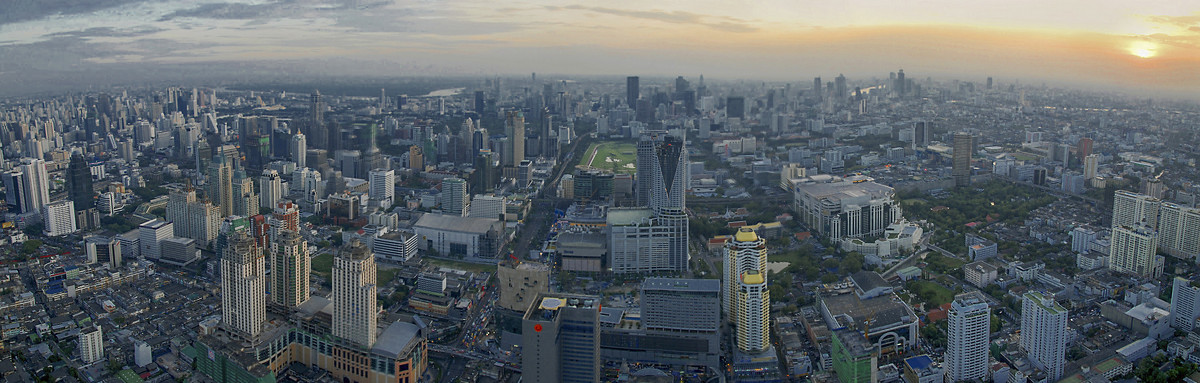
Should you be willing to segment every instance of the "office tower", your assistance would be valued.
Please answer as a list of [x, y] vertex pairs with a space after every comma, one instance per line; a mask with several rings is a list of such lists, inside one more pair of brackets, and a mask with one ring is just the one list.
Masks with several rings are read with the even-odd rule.
[[219, 208], [221, 217], [225, 217], [233, 214], [233, 206], [232, 177], [233, 169], [227, 156], [222, 153], [215, 156], [213, 162], [208, 170], [207, 185], [207, 196], [210, 201]]
[[293, 177], [290, 185], [293, 190], [299, 193], [303, 196], [305, 202], [312, 203], [317, 201], [325, 196], [321, 173], [311, 168], [300, 168], [293, 172]]
[[307, 242], [293, 230], [280, 230], [271, 243], [271, 255], [270, 294], [272, 303], [287, 307], [297, 307], [306, 302], [309, 297], [309, 277], [311, 269]]
[[1077, 147], [1078, 154], [1080, 158], [1086, 158], [1092, 155], [1093, 145], [1093, 140], [1090, 138], [1084, 137], [1079, 140]]
[[745, 119], [745, 98], [741, 96], [732, 96], [727, 98], [726, 107], [726, 118], [734, 118]]
[[835, 79], [835, 88], [834, 103], [844, 103], [849, 93], [846, 79], [844, 75], [840, 74]]
[[503, 215], [505, 211], [506, 198], [502, 196], [474, 194], [470, 204], [468, 216], [474, 218], [481, 218], [498, 219], [503, 220]]
[[1134, 274], [1155, 279], [1162, 275], [1165, 259], [1157, 255], [1158, 235], [1153, 229], [1143, 225], [1133, 226], [1113, 226], [1110, 242], [1109, 269], [1121, 272]]
[[896, 92], [901, 96], [907, 95], [907, 85], [903, 69], [900, 69], [897, 74], [896, 81]]
[[60, 236], [76, 232], [77, 230], [77, 224], [74, 206], [72, 201], [66, 200], [44, 205], [42, 216], [44, 223], [45, 234], [48, 236]]
[[1200, 319], [1200, 282], [1178, 276], [1173, 279], [1173, 286], [1170, 306], [1172, 321], [1172, 327], [1187, 332], [1191, 332], [1196, 326], [1197, 319]]
[[156, 219], [141, 224], [139, 227], [139, 232], [138, 236], [141, 256], [147, 259], [157, 259], [161, 257], [160, 246], [160, 241], [167, 238], [171, 238], [174, 230], [171, 222]]
[[1154, 229], [1158, 227], [1158, 218], [1160, 207], [1160, 203], [1159, 199], [1143, 194], [1139, 194], [1123, 190], [1119, 190], [1114, 193], [1112, 223], [1113, 227], [1124, 226], [1132, 227], [1137, 225], [1144, 224]]
[[376, 127], [373, 123], [371, 126], [367, 127], [365, 142], [367, 148], [363, 153], [355, 174], [357, 178], [367, 178], [370, 171], [374, 169], [388, 168], [387, 160], [383, 156], [376, 143], [376, 136], [377, 132]]
[[322, 97], [318, 90], [314, 90], [314, 93], [310, 97], [310, 120], [314, 126], [323, 126], [324, 122], [324, 104], [322, 101]]
[[255, 191], [252, 178], [248, 177], [244, 171], [237, 170], [231, 182], [232, 205], [231, 214], [244, 217], [248, 217], [259, 214], [259, 199]]
[[525, 153], [525, 135], [524, 116], [522, 112], [518, 111], [508, 111], [506, 117], [505, 132], [508, 140], [505, 144], [502, 161], [503, 167], [515, 167], [524, 159]]
[[993, 86], [993, 78], [989, 76], [986, 81], [986, 88], [987, 90], [991, 90]]
[[1021, 329], [1020, 348], [1024, 350], [1032, 361], [1046, 372], [1049, 381], [1057, 381], [1062, 377], [1066, 347], [1069, 339], [1067, 326], [1068, 312], [1054, 300], [1053, 296], [1047, 296], [1040, 292], [1029, 292], [1023, 295]]
[[497, 178], [496, 174], [494, 154], [486, 149], [477, 153], [473, 163], [474, 172], [472, 174], [472, 183], [471, 190], [477, 193], [485, 193], [493, 190]]
[[375, 169], [370, 171], [369, 176], [369, 196], [371, 203], [384, 209], [389, 209], [394, 202], [395, 188], [395, 175], [393, 170], [389, 169]]
[[588, 383], [600, 381], [600, 297], [557, 293], [540, 293], [536, 297], [522, 319], [522, 380], [531, 383]]
[[705, 333], [715, 335], [721, 325], [720, 304], [721, 298], [719, 281], [707, 279], [646, 278], [641, 285], [641, 293], [643, 327], [653, 332], [678, 334], [691, 333]]
[[408, 157], [409, 169], [419, 172], [425, 171], [423, 151], [420, 146], [416, 145], [412, 145], [409, 149]]
[[1163, 202], [1161, 206], [1158, 221], [1159, 247], [1164, 253], [1180, 258], [1191, 259], [1200, 255], [1200, 209], [1190, 207], [1173, 203]]
[[627, 92], [626, 104], [631, 108], [636, 108], [636, 100], [638, 100], [640, 96], [639, 81], [639, 76], [628, 76], [627, 79]]
[[302, 168], [307, 166], [306, 160], [307, 154], [307, 144], [306, 137], [304, 134], [297, 131], [291, 138], [289, 151], [292, 159], [296, 164], [296, 168]]
[[919, 147], [925, 147], [929, 145], [931, 133], [929, 125], [927, 121], [918, 121], [913, 123], [914, 133], [914, 138], [912, 147], [914, 150]]
[[752, 229], [743, 227], [739, 229], [732, 239], [726, 242], [724, 249], [725, 269], [724, 275], [728, 276], [724, 282], [723, 307], [731, 322], [735, 320], [734, 312], [739, 305], [736, 301], [738, 288], [738, 277], [749, 271], [755, 271], [765, 276], [767, 269], [767, 252], [764, 239], [759, 237]]
[[272, 169], [266, 169], [260, 177], [259, 188], [260, 190], [258, 207], [262, 208], [274, 208], [287, 192], [283, 189], [282, 178], [276, 170]]
[[955, 186], [962, 187], [969, 186], [971, 173], [971, 162], [973, 141], [973, 137], [969, 133], [963, 132], [956, 132], [953, 138], [953, 153], [952, 166], [953, 164], [952, 174], [955, 181]]
[[[266, 287], [265, 262], [261, 248], [257, 246], [254, 238], [244, 231], [233, 231], [229, 235], [221, 257], [221, 278], [222, 324], [226, 330], [240, 337], [252, 340], [262, 329], [262, 325], [266, 318]], [[334, 324], [339, 321], [335, 317]]]
[[49, 180], [44, 161], [40, 159], [22, 158], [21, 164], [5, 175], [6, 197], [8, 203], [18, 207], [21, 214], [31, 213], [40, 214], [44, 206], [50, 202], [49, 191]]
[[770, 346], [770, 297], [766, 275], [754, 270], [744, 272], [740, 276], [738, 291], [734, 309], [737, 347], [741, 350], [748, 353], [756, 353], [764, 351]]
[[81, 153], [74, 153], [71, 158], [68, 167], [68, 192], [70, 200], [74, 203], [74, 207], [76, 211], [80, 211], [92, 208], [94, 205], [94, 196], [90, 166]]
[[474, 111], [478, 114], [482, 116], [484, 112], [485, 106], [485, 98], [484, 91], [480, 90], [476, 90], [474, 93]]
[[1084, 165], [1084, 179], [1091, 180], [1097, 177], [1098, 167], [1099, 155], [1095, 154], [1091, 154], [1084, 157], [1083, 163]]
[[379, 107], [379, 111], [382, 113], [388, 106], [387, 98], [386, 96], [386, 92], [384, 88], [381, 88], [380, 92]]
[[92, 236], [85, 239], [88, 263], [95, 263], [108, 264], [110, 268], [117, 269], [122, 265], [121, 242], [115, 238], [107, 237]]
[[442, 191], [440, 194], [440, 203], [444, 214], [456, 215], [461, 216], [468, 210], [469, 202], [468, 187], [466, 181], [455, 177], [447, 178], [442, 181]]
[[815, 101], [820, 102], [822, 99], [822, 91], [823, 87], [822, 85], [822, 81], [820, 77], [815, 77], [813, 80], [813, 92]]
[[359, 240], [352, 240], [340, 250], [334, 260], [332, 299], [334, 307], [332, 332], [334, 336], [353, 342], [363, 347], [370, 348], [375, 343], [378, 311], [377, 303], [376, 264], [371, 250]]
[[664, 210], [681, 210], [685, 208], [685, 194], [687, 171], [687, 153], [683, 142], [664, 131], [647, 131], [642, 136], [637, 147], [637, 192], [636, 201], [639, 206], [646, 206], [658, 212]]
[[988, 371], [988, 365], [990, 333], [990, 312], [987, 301], [978, 291], [956, 295], [948, 314], [947, 343], [944, 359], [946, 378], [948, 382], [973, 381], [985, 378]]
[[104, 341], [102, 329], [99, 325], [91, 325], [93, 326], [82, 328], [79, 333], [78, 348], [81, 361], [86, 364], [94, 363], [104, 359]]

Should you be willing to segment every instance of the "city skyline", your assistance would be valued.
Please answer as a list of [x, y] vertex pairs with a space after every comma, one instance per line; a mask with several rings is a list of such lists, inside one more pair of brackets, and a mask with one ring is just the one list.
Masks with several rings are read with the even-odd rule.
[[[815, 75], [842, 73], [857, 81], [884, 76], [897, 68], [909, 68], [913, 78], [948, 77], [979, 81], [991, 75], [1001, 84], [1064, 84], [1123, 90], [1169, 98], [1196, 98], [1193, 89], [1200, 80], [1190, 72], [1200, 61], [1200, 8], [1182, 2], [1132, 5], [1114, 1], [964, 5], [938, 1], [900, 7], [875, 2], [858, 4], [720, 3], [612, 3], [602, 7], [579, 3], [510, 3], [499, 9], [466, 1], [447, 4], [380, 1], [162, 1], [116, 0], [61, 7], [40, 4], [17, 7], [0, 21], [0, 78], [17, 85], [6, 91], [14, 95], [47, 90], [38, 80], [74, 81], [94, 85], [218, 77], [213, 65], [236, 64], [235, 79], [262, 76], [486, 76], [537, 73], [572, 75], [619, 75], [668, 76], [680, 73], [718, 78], [796, 81]], [[85, 71], [110, 73], [110, 80], [60, 78]]]

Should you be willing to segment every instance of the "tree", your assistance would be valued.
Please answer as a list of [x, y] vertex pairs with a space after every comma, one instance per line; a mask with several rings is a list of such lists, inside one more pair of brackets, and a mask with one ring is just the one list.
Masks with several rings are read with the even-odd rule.
[[22, 243], [21, 253], [27, 255], [31, 255], [37, 252], [37, 251], [43, 244], [42, 240], [35, 239], [31, 239]]

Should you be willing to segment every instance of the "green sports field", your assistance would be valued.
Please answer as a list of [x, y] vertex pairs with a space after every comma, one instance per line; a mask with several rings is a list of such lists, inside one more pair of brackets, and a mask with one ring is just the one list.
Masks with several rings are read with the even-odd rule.
[[614, 171], [614, 173], [629, 174], [636, 173], [636, 147], [633, 143], [625, 142], [606, 141], [594, 143], [587, 149], [581, 163], [587, 167], [604, 170]]

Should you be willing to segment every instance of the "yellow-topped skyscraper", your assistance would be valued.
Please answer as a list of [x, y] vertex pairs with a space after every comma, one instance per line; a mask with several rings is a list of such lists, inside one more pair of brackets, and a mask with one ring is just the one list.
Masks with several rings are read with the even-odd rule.
[[753, 271], [765, 276], [767, 269], [767, 252], [765, 246], [765, 241], [761, 238], [751, 229], [742, 227], [725, 246], [725, 279], [723, 289], [723, 307], [730, 320], [736, 322], [734, 314], [736, 310], [740, 276], [746, 272]]

